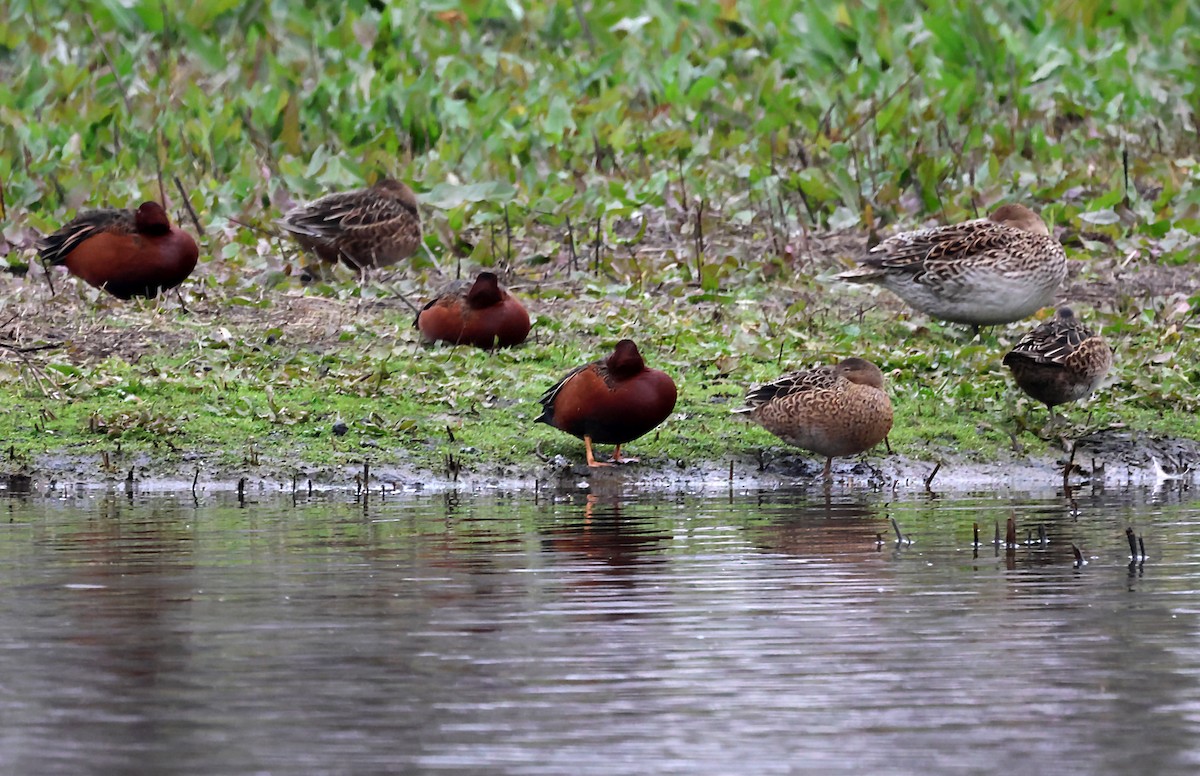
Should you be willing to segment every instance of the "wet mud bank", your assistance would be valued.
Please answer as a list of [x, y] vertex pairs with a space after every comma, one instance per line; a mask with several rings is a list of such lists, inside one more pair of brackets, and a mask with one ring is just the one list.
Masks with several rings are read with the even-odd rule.
[[[528, 466], [513, 465], [443, 472], [368, 462], [344, 466], [278, 467], [262, 464], [238, 470], [214, 470], [142, 459], [127, 462], [119, 469], [104, 470], [99, 460], [90, 457], [48, 456], [18, 470], [0, 470], [0, 494], [56, 497], [73, 492], [103, 490], [134, 492], [229, 492], [245, 495], [272, 493], [312, 494], [331, 491], [360, 493], [365, 489], [386, 496], [457, 491], [486, 493], [619, 492], [632, 495], [663, 493], [822, 487], [822, 461], [799, 451], [773, 447], [753, 455], [741, 454], [721, 462], [649, 461], [617, 467], [593, 469], [560, 456]], [[901, 492], [1046, 489], [1069, 484], [1115, 486], [1177, 482], [1188, 488], [1200, 475], [1200, 442], [1120, 430], [1107, 430], [1082, 437], [1057, 456], [1009, 458], [991, 462], [972, 461], [963, 456], [918, 457], [889, 455], [835, 461], [833, 486]]]

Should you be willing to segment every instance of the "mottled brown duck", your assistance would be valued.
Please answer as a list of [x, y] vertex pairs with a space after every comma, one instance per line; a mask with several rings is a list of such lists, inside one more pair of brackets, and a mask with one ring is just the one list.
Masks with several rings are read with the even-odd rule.
[[883, 374], [875, 364], [852, 356], [835, 365], [786, 374], [768, 383], [754, 387], [748, 393], [745, 406], [735, 409], [787, 443], [825, 456], [824, 478], [832, 479], [832, 458], [860, 453], [883, 441], [892, 428], [893, 418], [892, 406], [884, 387]]
[[1094, 393], [1112, 367], [1114, 354], [1106, 341], [1082, 324], [1069, 307], [1060, 307], [1054, 316], [1031, 331], [1004, 357], [1003, 362], [1012, 372], [1019, 387], [1032, 398], [1045, 404], [1054, 416], [1054, 406], [1083, 399]]
[[359, 271], [392, 265], [415, 254], [422, 244], [422, 231], [416, 196], [407, 184], [385, 177], [368, 188], [330, 194], [293, 208], [278, 221], [281, 227], [292, 235], [303, 249], [313, 252], [323, 261], [330, 264], [342, 263]]
[[848, 282], [878, 284], [894, 293], [911, 306], [937, 319], [979, 327], [1020, 321], [1052, 303], [1055, 293], [1067, 275], [1066, 253], [1037, 214], [1018, 203], [1001, 206], [986, 218], [897, 234], [873, 247], [857, 268], [837, 275]]

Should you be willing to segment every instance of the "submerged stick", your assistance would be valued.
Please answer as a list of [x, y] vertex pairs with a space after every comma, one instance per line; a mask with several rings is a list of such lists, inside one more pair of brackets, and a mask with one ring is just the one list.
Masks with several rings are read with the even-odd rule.
[[1016, 523], [1014, 518], [1010, 516], [1007, 520], [1005, 541], [1006, 539], [1006, 547], [1011, 548], [1015, 548], [1017, 544], [1016, 531]]
[[1073, 543], [1071, 545], [1075, 560], [1075, 567], [1078, 568], [1086, 564], [1081, 551], [1079, 547]]
[[1125, 533], [1130, 550], [1131, 559], [1136, 561], [1138, 558], [1138, 549], [1137, 542], [1134, 530], [1132, 527], [1127, 527]]
[[1142, 536], [1138, 536], [1138, 545], [1140, 553], [1140, 560], [1144, 561], [1147, 557], [1145, 549], [1144, 541]]
[[1064, 468], [1063, 477], [1063, 484], [1064, 492], [1069, 494], [1069, 477], [1074, 467], [1074, 462], [1077, 447], [1073, 442], [1071, 446], [1070, 456], [1067, 463]]
[[931, 485], [934, 479], [940, 470], [942, 463], [940, 460], [936, 462], [935, 466], [929, 475], [924, 479], [924, 486], [926, 491], [931, 491]]
[[973, 545], [977, 548], [980, 544], [980, 538], [979, 540], [980, 533], [979, 526], [978, 522], [973, 522]]

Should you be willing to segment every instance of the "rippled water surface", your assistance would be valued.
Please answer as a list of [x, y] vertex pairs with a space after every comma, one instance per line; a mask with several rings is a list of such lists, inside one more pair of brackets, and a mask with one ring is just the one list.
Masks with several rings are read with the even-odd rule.
[[[1159, 492], [1077, 493], [1075, 509], [1059, 494], [900, 499], [877, 493], [772, 492], [723, 498], [606, 496], [545, 498], [441, 496], [359, 502], [346, 495], [304, 500], [267, 496], [242, 507], [220, 495], [82, 495], [58, 500], [5, 498], [0, 533], [0, 773], [420, 773], [627, 774], [661, 773], [1200, 773], [1200, 502], [1177, 488]], [[1148, 560], [1130, 566], [1127, 526], [1145, 539]], [[992, 543], [1012, 517], [1019, 545], [1010, 550]], [[897, 545], [890, 519], [914, 541]]]

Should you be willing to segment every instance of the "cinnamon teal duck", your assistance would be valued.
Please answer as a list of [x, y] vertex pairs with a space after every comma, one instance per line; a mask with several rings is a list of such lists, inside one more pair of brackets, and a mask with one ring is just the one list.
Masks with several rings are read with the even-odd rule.
[[45, 265], [65, 265], [70, 273], [118, 298], [126, 300], [136, 296], [154, 297], [164, 290], [178, 286], [192, 273], [198, 262], [198, 246], [190, 234], [171, 224], [165, 209], [157, 202], [147, 201], [135, 209], [101, 209], [84, 212], [55, 232], [39, 241], [39, 256]]
[[676, 403], [677, 391], [674, 381], [665, 372], [647, 367], [635, 343], [625, 338], [617, 343], [612, 354], [604, 358], [575, 368], [540, 397], [543, 412], [535, 421], [548, 424], [585, 441], [586, 463], [591, 467], [611, 465], [594, 459], [593, 443], [617, 445], [612, 459], [615, 463], [636, 462], [636, 458], [622, 457], [622, 445], [646, 434], [668, 418]]
[[444, 341], [454, 345], [466, 344], [485, 349], [514, 346], [523, 342], [531, 329], [529, 315], [524, 306], [499, 282], [496, 274], [486, 271], [479, 273], [474, 282], [454, 281], [420, 311], [415, 324], [426, 342]]

